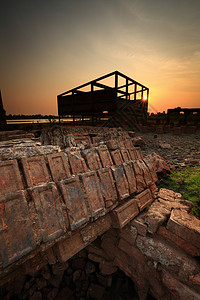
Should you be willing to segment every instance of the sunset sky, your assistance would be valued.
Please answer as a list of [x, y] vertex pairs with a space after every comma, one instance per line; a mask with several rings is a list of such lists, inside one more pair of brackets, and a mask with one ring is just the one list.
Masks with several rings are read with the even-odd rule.
[[0, 39], [1, 43], [0, 62], [0, 87], [4, 104], [7, 114], [57, 114], [57, 108], [56, 95], [110, 72], [117, 70], [147, 86], [150, 90], [149, 109], [154, 112], [162, 111], [179, 106], [186, 108], [195, 107], [200, 107], [200, 0], [88, 0], [1, 0], [0, 19]]

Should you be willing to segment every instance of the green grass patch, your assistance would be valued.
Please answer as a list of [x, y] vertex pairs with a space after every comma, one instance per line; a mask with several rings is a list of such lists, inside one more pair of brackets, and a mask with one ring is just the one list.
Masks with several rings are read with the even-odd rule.
[[194, 206], [191, 213], [200, 220], [200, 167], [198, 166], [193, 167], [191, 166], [186, 166], [188, 167], [183, 167], [175, 170], [171, 173], [169, 177], [163, 179], [158, 186], [159, 186], [160, 189], [161, 187], [170, 189], [183, 195], [183, 199], [188, 200], [192, 202]]

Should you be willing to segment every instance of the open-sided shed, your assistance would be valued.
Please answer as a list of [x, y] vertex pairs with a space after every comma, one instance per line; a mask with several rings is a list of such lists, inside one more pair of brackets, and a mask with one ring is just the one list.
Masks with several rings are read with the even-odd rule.
[[104, 120], [107, 124], [115, 122], [120, 124], [124, 122], [137, 124], [142, 122], [142, 120], [146, 117], [148, 106], [148, 102], [149, 90], [146, 86], [119, 72], [115, 71], [67, 91], [57, 96], [58, 106], [58, 112], [59, 118], [66, 117], [73, 119], [73, 122], [80, 120], [92, 119], [92, 121], [97, 121]]

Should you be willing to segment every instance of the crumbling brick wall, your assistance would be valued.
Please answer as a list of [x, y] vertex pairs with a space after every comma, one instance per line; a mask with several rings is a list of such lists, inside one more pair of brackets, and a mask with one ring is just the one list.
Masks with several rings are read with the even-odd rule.
[[76, 147], [57, 149], [49, 154], [35, 155], [36, 152], [21, 158], [15, 156], [15, 151], [11, 151], [10, 159], [0, 161], [0, 203], [1, 225], [0, 231], [1, 255], [0, 275], [2, 284], [17, 276], [18, 272], [33, 273], [48, 264], [64, 263], [75, 254], [92, 243], [95, 239], [108, 231], [102, 239], [102, 249], [111, 260], [102, 262], [100, 268], [109, 268], [110, 265], [121, 268], [136, 284], [140, 298], [144, 299], [149, 291], [157, 299], [198, 299], [199, 287], [199, 273], [198, 259], [200, 246], [199, 242], [200, 226], [199, 221], [190, 215], [191, 205], [188, 201], [182, 200], [180, 195], [170, 191], [161, 190], [158, 195], [158, 199], [154, 202], [157, 189], [155, 183], [157, 179], [155, 170], [148, 158], [143, 158], [140, 148], [135, 148], [130, 137], [127, 133], [117, 135], [116, 131], [102, 144], [102, 136], [95, 135], [95, 140], [90, 136], [84, 135], [84, 143], [80, 145], [81, 136], [76, 134], [77, 142]]
[[[0, 165], [1, 243], [1, 267], [0, 272], [2, 278], [22, 265], [31, 257], [46, 251], [55, 245], [57, 255], [62, 260], [62, 254], [65, 245], [71, 244], [71, 240], [79, 236], [83, 242], [81, 248], [83, 248], [97, 236], [89, 238], [90, 230], [92, 223], [100, 235], [111, 227], [110, 212], [113, 211], [113, 216], [120, 214], [117, 207], [122, 203], [132, 208], [132, 218], [153, 201], [151, 192], [155, 187], [155, 173], [153, 178], [150, 170], [151, 166], [143, 161], [140, 149], [134, 148], [129, 137], [125, 137], [123, 147], [116, 149], [117, 139], [111, 139], [108, 144], [95, 147], [90, 143], [87, 149], [72, 147], [51, 154], [35, 156], [35, 152], [30, 151], [31, 155], [18, 159], [1, 160]], [[66, 251], [65, 255], [71, 256], [81, 249], [79, 244], [77, 249], [73, 248], [73, 253]], [[15, 156], [18, 147], [13, 147], [9, 157]], [[134, 195], [145, 190], [145, 196], [139, 197]], [[126, 216], [128, 221], [130, 216]]]
[[105, 270], [112, 273], [112, 269], [117, 266], [128, 276], [133, 280], [139, 295], [140, 299], [146, 299], [148, 292], [157, 299], [178, 299], [182, 300], [193, 299], [200, 299], [200, 267], [199, 262], [200, 246], [199, 242], [200, 232], [200, 221], [193, 216], [189, 214], [191, 207], [190, 203], [182, 200], [180, 195], [162, 188], [159, 192], [155, 201], [147, 210], [142, 212], [126, 225], [122, 228], [110, 230], [101, 237], [101, 246], [92, 245], [88, 246], [90, 259], [100, 263], [100, 268], [104, 274]]

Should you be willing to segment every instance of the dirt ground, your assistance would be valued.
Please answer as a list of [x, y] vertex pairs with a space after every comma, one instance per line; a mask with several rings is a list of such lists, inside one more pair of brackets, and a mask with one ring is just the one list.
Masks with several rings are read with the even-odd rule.
[[164, 158], [170, 166], [190, 164], [195, 165], [200, 165], [200, 129], [194, 134], [189, 134], [175, 135], [172, 133], [157, 134], [153, 133], [139, 133], [136, 135], [142, 137], [146, 144], [147, 145], [141, 146], [141, 148], [144, 156], [149, 154], [155, 152]]

